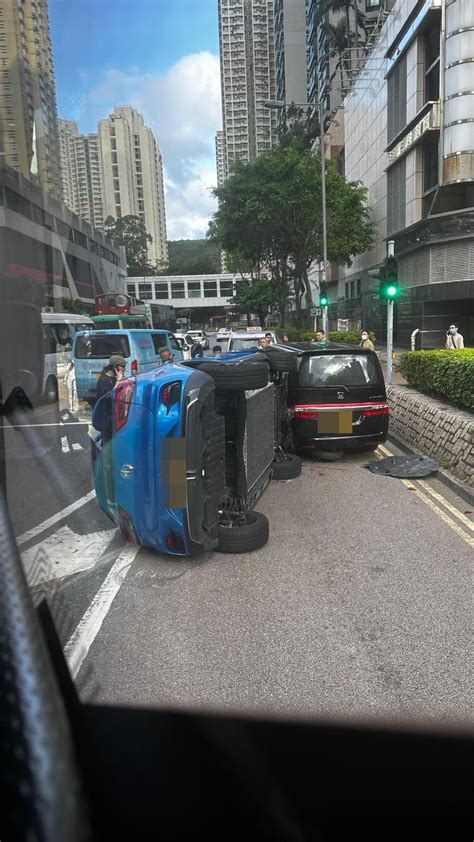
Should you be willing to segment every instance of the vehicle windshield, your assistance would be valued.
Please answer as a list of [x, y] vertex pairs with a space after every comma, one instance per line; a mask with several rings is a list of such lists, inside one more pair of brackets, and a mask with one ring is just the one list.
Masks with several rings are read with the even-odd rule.
[[[0, 499], [5, 498], [33, 603], [46, 600], [80, 700], [263, 717], [424, 721], [463, 725], [473, 713], [468, 663], [473, 532], [474, 444], [474, 0], [39, 0], [0, 0]], [[432, 472], [422, 477], [387, 476], [396, 457]], [[292, 839], [293, 806], [280, 799], [277, 780], [273, 794]], [[257, 765], [244, 777], [256, 789], [262, 769]], [[183, 768], [183, 782], [193, 787], [195, 771]], [[183, 810], [194, 806], [183, 788]], [[270, 349], [258, 345], [269, 334]]]
[[353, 355], [329, 354], [325, 355], [304, 356], [301, 362], [298, 379], [300, 387], [347, 386], [355, 386], [376, 385], [381, 382], [379, 372], [373, 357], [366, 355]]
[[127, 359], [130, 355], [130, 346], [128, 337], [122, 334], [100, 335], [90, 333], [83, 336], [79, 336], [76, 341], [75, 352], [77, 359], [108, 359], [114, 354], [118, 354]]

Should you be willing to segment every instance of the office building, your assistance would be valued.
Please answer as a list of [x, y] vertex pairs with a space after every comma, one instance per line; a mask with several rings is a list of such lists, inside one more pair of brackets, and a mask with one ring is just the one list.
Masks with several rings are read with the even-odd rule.
[[386, 331], [386, 305], [380, 302], [368, 270], [379, 267], [385, 258], [387, 240], [394, 239], [401, 293], [394, 307], [394, 343], [408, 348], [413, 330], [422, 348], [444, 347], [446, 329], [455, 321], [468, 344], [474, 344], [474, 126], [473, 60], [474, 4], [465, 0], [397, 0], [345, 103], [343, 125], [345, 173], [348, 180], [360, 180], [368, 189], [368, 200], [376, 225], [376, 241], [372, 250], [355, 258], [351, 268], [339, 268], [338, 293], [330, 295], [332, 320], [344, 318], [374, 330], [382, 342]]
[[263, 152], [270, 149], [276, 140], [277, 117], [275, 112], [265, 106], [267, 102], [276, 98], [275, 59], [274, 0], [219, 0], [218, 8], [223, 124], [225, 146], [226, 174], [230, 172], [233, 162], [238, 160], [251, 161]]
[[47, 4], [45, 0], [0, 0], [0, 154], [1, 162], [22, 174], [25, 178], [34, 180], [45, 192], [58, 199], [62, 196], [57, 125], [57, 116], [55, 86]]
[[58, 127], [63, 195], [63, 202], [76, 214], [96, 228], [102, 230], [104, 222], [103, 203], [103, 193], [98, 135], [93, 133], [89, 134], [80, 134], [74, 121], [58, 119]]
[[276, 99], [288, 105], [292, 103], [304, 106], [307, 102], [307, 50], [306, 27], [306, 0], [275, 0], [274, 14], [275, 36], [276, 51], [275, 55], [276, 71]]
[[104, 203], [104, 220], [110, 215], [114, 218], [129, 215], [137, 215], [154, 241], [148, 246], [148, 261], [153, 265], [167, 265], [168, 257], [162, 158], [151, 129], [145, 126], [143, 118], [134, 108], [128, 106], [115, 108], [108, 118], [99, 121], [98, 128]]

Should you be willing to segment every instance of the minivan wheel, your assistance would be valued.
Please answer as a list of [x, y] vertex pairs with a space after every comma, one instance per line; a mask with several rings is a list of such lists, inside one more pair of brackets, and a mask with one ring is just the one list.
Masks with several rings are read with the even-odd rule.
[[302, 468], [302, 461], [300, 457], [294, 454], [284, 453], [282, 460], [275, 459], [272, 463], [272, 480], [287, 480], [295, 478], [301, 474]]
[[269, 522], [266, 516], [260, 513], [252, 511], [238, 514], [225, 512], [218, 523], [218, 540], [217, 551], [225, 553], [244, 553], [257, 550], [267, 543], [269, 536]]
[[321, 450], [313, 451], [312, 456], [314, 460], [319, 461], [331, 462], [336, 461], [340, 459], [344, 456], [344, 451], [342, 450], [327, 451]]
[[47, 403], [55, 403], [58, 398], [58, 385], [57, 381], [55, 377], [51, 375], [47, 380], [45, 390], [45, 399]]

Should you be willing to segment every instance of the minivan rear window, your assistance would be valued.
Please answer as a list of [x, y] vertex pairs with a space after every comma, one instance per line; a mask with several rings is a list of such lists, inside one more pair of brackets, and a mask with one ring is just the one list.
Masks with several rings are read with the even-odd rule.
[[356, 386], [375, 385], [380, 382], [379, 372], [374, 358], [369, 355], [343, 354], [331, 355], [323, 355], [307, 356], [302, 359], [299, 371], [299, 386], [304, 387], [345, 386]]
[[127, 336], [118, 334], [114, 335], [100, 335], [92, 332], [86, 336], [78, 337], [75, 349], [75, 356], [79, 359], [108, 359], [114, 354], [119, 354], [125, 358], [130, 357], [130, 350], [129, 341]]

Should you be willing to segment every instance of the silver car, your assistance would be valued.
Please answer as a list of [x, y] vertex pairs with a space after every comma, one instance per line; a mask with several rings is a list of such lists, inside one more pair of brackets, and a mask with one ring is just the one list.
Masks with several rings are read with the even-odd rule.
[[272, 340], [271, 338], [272, 343], [277, 343], [277, 339], [273, 331], [267, 330], [269, 331], [256, 331], [234, 332], [230, 334], [228, 349], [228, 351], [249, 350], [258, 349], [258, 341], [266, 336], [266, 334], [271, 334]]

